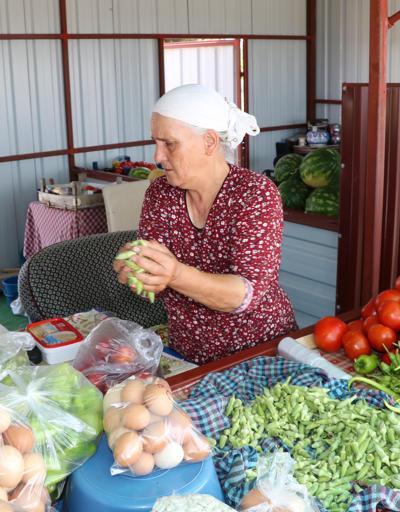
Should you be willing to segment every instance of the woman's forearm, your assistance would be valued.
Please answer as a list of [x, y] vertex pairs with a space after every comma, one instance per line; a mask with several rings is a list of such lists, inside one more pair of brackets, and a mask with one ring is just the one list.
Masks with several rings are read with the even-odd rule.
[[187, 296], [211, 309], [224, 312], [231, 312], [240, 307], [246, 295], [246, 285], [241, 277], [233, 274], [212, 274], [201, 271], [196, 268], [180, 263], [179, 266], [179, 271], [175, 279], [169, 283], [169, 287], [182, 294]]

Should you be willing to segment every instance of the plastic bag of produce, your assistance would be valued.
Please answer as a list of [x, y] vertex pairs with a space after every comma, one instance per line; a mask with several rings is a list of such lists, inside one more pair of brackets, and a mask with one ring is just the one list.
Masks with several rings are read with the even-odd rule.
[[142, 379], [134, 376], [110, 389], [104, 397], [103, 407], [104, 411], [103, 425], [108, 438], [108, 443], [113, 452], [115, 462], [111, 469], [111, 474], [127, 472], [137, 476], [146, 475], [158, 469], [171, 469], [184, 462], [197, 462], [206, 458], [211, 454], [211, 447], [208, 441], [194, 426], [189, 416], [174, 402], [168, 383], [162, 379], [151, 377], [147, 379]]
[[272, 455], [267, 457], [261, 457], [257, 464], [257, 477], [256, 486], [248, 493], [243, 498], [240, 504], [239, 511], [256, 512], [318, 512], [319, 510], [313, 499], [309, 497], [306, 487], [298, 483], [293, 476], [294, 466], [295, 462], [292, 458], [289, 453], [276, 452]]
[[177, 512], [234, 512], [232, 508], [213, 497], [209, 495], [201, 494], [191, 494], [193, 495], [177, 496], [179, 495], [171, 496], [166, 496], [158, 499], [153, 507], [152, 512], [168, 512], [172, 511]]
[[27, 353], [28, 350], [32, 350], [35, 345], [34, 339], [30, 334], [21, 332], [10, 332], [0, 333], [0, 382], [7, 378], [8, 372], [16, 369], [21, 366], [31, 365]]
[[43, 456], [47, 470], [45, 483], [51, 492], [55, 489], [56, 484], [64, 479], [96, 451], [96, 441], [102, 429], [102, 395], [83, 375], [68, 364], [64, 363], [59, 365], [30, 367], [26, 366], [9, 373], [10, 385], [0, 384], [0, 405], [10, 411], [32, 429], [35, 441], [35, 450]]
[[17, 510], [28, 512], [47, 512], [50, 508], [50, 497], [45, 487], [46, 469], [46, 464], [31, 428], [17, 416], [15, 412], [0, 405], [0, 511]]
[[151, 330], [145, 329], [136, 323], [116, 318], [109, 318], [100, 323], [87, 337], [76, 355], [73, 366], [80, 371], [95, 385], [104, 393], [112, 386], [123, 381], [130, 376], [143, 372], [151, 375], [156, 373], [159, 363], [163, 348], [161, 338]]

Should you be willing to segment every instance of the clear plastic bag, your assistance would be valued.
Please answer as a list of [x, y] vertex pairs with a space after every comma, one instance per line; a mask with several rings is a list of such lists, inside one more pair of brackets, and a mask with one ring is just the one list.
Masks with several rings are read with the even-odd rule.
[[239, 510], [249, 512], [318, 512], [319, 510], [312, 497], [309, 496], [305, 486], [298, 483], [293, 475], [293, 471], [295, 462], [288, 452], [275, 452], [273, 455], [260, 458], [257, 465], [257, 480], [256, 487], [243, 497]]
[[32, 429], [12, 411], [0, 405], [0, 511], [49, 512], [51, 504], [49, 494], [45, 487], [46, 469], [46, 463], [38, 448]]
[[194, 426], [191, 419], [174, 401], [168, 383], [164, 380], [153, 376], [144, 380], [134, 376], [115, 386], [108, 391], [104, 398], [103, 407], [104, 412], [103, 423], [108, 439], [108, 443], [113, 452], [115, 462], [111, 469], [111, 474], [117, 474], [127, 472], [137, 476], [147, 475], [158, 469], [171, 469], [183, 462], [196, 462], [206, 459], [211, 453], [211, 447], [208, 441]]
[[99, 389], [104, 393], [112, 386], [123, 381], [130, 376], [143, 372], [150, 374], [156, 374], [163, 348], [161, 338], [151, 330], [145, 329], [136, 323], [116, 318], [108, 318], [99, 324], [87, 337], [76, 355], [73, 366], [80, 371]]
[[0, 333], [0, 381], [6, 379], [8, 373], [22, 366], [31, 365], [27, 354], [27, 350], [32, 350], [35, 345], [34, 339], [29, 333], [8, 331], [10, 332]]
[[102, 395], [85, 377], [65, 362], [64, 364], [48, 366], [24, 367], [9, 373], [10, 385], [0, 384], [0, 404], [32, 429], [36, 443], [34, 449], [43, 456], [47, 468], [46, 485], [52, 493], [55, 489], [57, 483], [62, 481], [96, 451], [98, 437], [102, 430]]

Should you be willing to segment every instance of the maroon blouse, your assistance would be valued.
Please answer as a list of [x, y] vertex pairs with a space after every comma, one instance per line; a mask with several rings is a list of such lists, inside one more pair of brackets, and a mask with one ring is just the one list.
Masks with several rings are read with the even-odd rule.
[[146, 193], [140, 221], [138, 237], [149, 240], [154, 239], [167, 246], [180, 262], [195, 267], [204, 272], [218, 274], [234, 274], [244, 277], [252, 286], [251, 300], [244, 311], [228, 313], [213, 310], [169, 288], [160, 294], [167, 312], [171, 347], [190, 360], [199, 363], [204, 363], [250, 347], [284, 334], [297, 327], [290, 301], [278, 283], [283, 222], [282, 206], [278, 190], [268, 178], [252, 171], [231, 165], [230, 170], [212, 206], [203, 230], [196, 228], [190, 220], [187, 209], [184, 190], [169, 185], [165, 177], [155, 180]]

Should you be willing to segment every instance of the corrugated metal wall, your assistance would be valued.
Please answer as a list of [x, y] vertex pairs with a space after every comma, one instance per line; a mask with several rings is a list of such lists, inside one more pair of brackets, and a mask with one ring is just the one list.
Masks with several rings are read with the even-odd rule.
[[[368, 82], [369, 76], [369, 0], [317, 0], [317, 97], [321, 99], [341, 99], [343, 82]], [[389, 82], [400, 82], [400, 24], [396, 24], [390, 31], [389, 46]], [[340, 122], [340, 106], [334, 106], [318, 105], [317, 110], [317, 117], [328, 117], [333, 122]], [[389, 0], [389, 15], [400, 10], [400, 0]]]
[[[133, 40], [69, 41], [75, 146], [149, 138], [149, 110], [157, 97], [158, 68], [157, 44], [155, 39]], [[67, 0], [68, 31], [74, 33], [122, 33], [241, 34], [306, 34], [305, 14], [306, 0], [162, 0]], [[60, 41], [41, 40], [37, 41], [0, 41], [0, 156], [66, 148], [66, 141]], [[263, 63], [262, 74], [254, 67], [250, 77], [254, 82], [253, 93], [261, 96], [251, 102], [262, 123], [271, 124], [300, 119], [304, 100], [304, 43], [269, 42], [257, 41], [251, 44], [251, 57]], [[62, 157], [0, 165], [0, 237], [8, 243], [0, 243], [0, 267], [17, 265], [21, 249], [26, 205], [37, 196], [35, 190], [41, 176], [52, 177], [61, 182], [67, 179], [67, 161]], [[59, 0], [0, 0], [0, 33], [56, 33], [60, 31]], [[252, 161], [256, 169], [263, 169], [269, 166], [275, 152], [274, 145], [285, 133], [279, 132], [260, 135], [260, 141], [254, 144]], [[91, 161], [108, 162], [118, 153], [129, 153], [133, 159], [152, 159], [152, 146], [143, 148], [82, 154], [76, 157], [77, 165], [91, 165]], [[279, 110], [269, 98], [275, 86], [280, 89]]]

